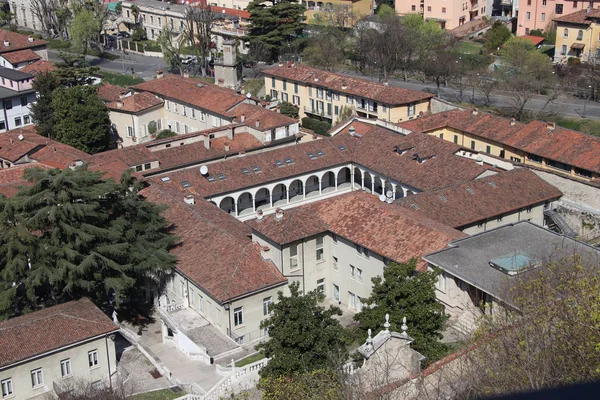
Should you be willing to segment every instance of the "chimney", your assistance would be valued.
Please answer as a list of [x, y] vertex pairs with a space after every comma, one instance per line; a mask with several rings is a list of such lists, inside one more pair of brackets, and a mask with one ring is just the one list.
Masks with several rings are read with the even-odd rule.
[[262, 220], [263, 218], [263, 212], [262, 210], [258, 210], [256, 214], [257, 216], [257, 220]]
[[587, 8], [586, 13], [587, 14], [589, 14], [592, 10], [592, 1], [590, 1]]
[[34, 42], [34, 38], [31, 36], [29, 36], [28, 39], [29, 42], [32, 43]]
[[208, 135], [204, 135], [204, 145], [207, 150], [209, 150], [211, 149], [210, 138]]
[[548, 122], [547, 125], [548, 130], [551, 131], [555, 130], [556, 128], [556, 123], [554, 122]]
[[156, 79], [158, 79], [163, 78], [164, 74], [163, 70], [157, 70], [156, 73]]
[[510, 123], [511, 126], [513, 126], [517, 123], [516, 122], [515, 118], [511, 118]]
[[476, 163], [479, 165], [483, 165], [483, 158], [480, 156], [479, 155], [476, 159]]
[[318, 82], [319, 80], [320, 79], [315, 77], [314, 80], [314, 82]]
[[229, 144], [225, 144], [224, 147], [225, 152], [229, 152], [230, 150], [230, 146]]
[[121, 109], [124, 105], [125, 104], [121, 101], [117, 101], [116, 106], [117, 104], [117, 108]]
[[472, 115], [478, 115], [478, 110], [477, 108], [473, 108], [472, 113]]
[[195, 203], [195, 200], [193, 195], [186, 195], [185, 197], [184, 195], [184, 200], [185, 204], [192, 205], [196, 204]]
[[233, 128], [227, 128], [227, 137], [229, 140], [233, 140], [233, 136], [234, 136], [233, 132]]
[[242, 114], [241, 117], [241, 123], [245, 123], [246, 118], [245, 114]]
[[346, 82], [342, 82], [341, 86], [342, 90], [346, 90], [347, 88]]
[[277, 220], [281, 220], [282, 219], [284, 214], [282, 209], [281, 208], [277, 208], [275, 214], [275, 216]]
[[255, 124], [256, 129], [257, 128], [260, 128], [260, 120], [257, 120]]
[[5, 47], [9, 47], [10, 46], [10, 42], [8, 40], [4, 40], [3, 44], [4, 44]]
[[384, 86], [389, 86], [389, 82], [386, 80], [385, 80], [382, 82]]
[[188, 73], [187, 71], [183, 73], [183, 78], [189, 78], [189, 71]]

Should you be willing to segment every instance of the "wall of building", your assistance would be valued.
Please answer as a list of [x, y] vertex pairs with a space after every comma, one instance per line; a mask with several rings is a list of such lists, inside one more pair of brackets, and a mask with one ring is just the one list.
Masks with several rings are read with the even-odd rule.
[[[93, 341], [75, 346], [64, 350], [8, 369], [0, 370], [0, 381], [11, 378], [13, 387], [14, 395], [11, 399], [18, 400], [30, 398], [53, 390], [53, 383], [69, 385], [69, 381], [80, 379], [90, 382], [108, 381], [109, 374], [114, 374], [116, 370], [116, 357], [114, 340], [104, 337]], [[31, 371], [42, 367], [43, 384], [32, 389]], [[63, 378], [61, 371], [61, 360], [71, 359], [71, 375]], [[88, 361], [88, 352], [97, 350], [98, 358], [98, 366], [90, 368]]]
[[[30, 115], [30, 104], [36, 102], [36, 96], [35, 92], [20, 94], [15, 91], [15, 96], [11, 98], [7, 98], [0, 102], [0, 132], [2, 132], [24, 126], [31, 125], [33, 122]], [[10, 100], [13, 107], [9, 109], [4, 106], [6, 106], [5, 102]], [[2, 125], [4, 121], [4, 129], [1, 129]], [[24, 102], [27, 104], [23, 106]]]
[[[597, 57], [600, 44], [600, 37], [598, 34], [600, 30], [597, 24], [593, 23], [590, 26], [558, 23], [556, 37], [556, 46], [554, 60], [556, 62], [566, 62], [571, 57], [575, 57], [580, 58], [583, 62], [589, 61], [591, 57]], [[574, 49], [572, 45], [584, 45], [583, 49]]]
[[405, 15], [415, 13], [419, 13], [423, 14], [424, 18], [438, 22], [442, 28], [450, 30], [456, 28], [473, 19], [480, 19], [484, 16], [491, 15], [492, 9], [491, 4], [484, 0], [427, 0], [422, 3], [418, 0], [410, 0], [405, 2], [399, 1], [395, 2], [396, 13], [400, 15]]
[[502, 215], [501, 217], [482, 221], [460, 230], [469, 235], [472, 235], [496, 228], [502, 226], [526, 220], [540, 226], [545, 226], [544, 221], [544, 203], [542, 203], [527, 209], [520, 210], [507, 214]]
[[586, 1], [554, 0], [519, 0], [519, 8], [517, 23], [517, 36], [527, 35], [532, 30], [539, 29], [546, 30], [554, 18], [560, 17], [587, 8], [590, 3]]
[[[146, 112], [135, 114], [127, 113], [112, 109], [109, 112], [109, 117], [113, 126], [119, 136], [123, 141], [122, 147], [126, 147], [152, 140], [152, 136], [149, 131], [148, 126], [151, 122], [157, 123], [157, 132], [165, 128], [163, 121], [164, 109], [161, 107]], [[129, 132], [128, 127], [132, 127], [134, 136], [129, 136]]]

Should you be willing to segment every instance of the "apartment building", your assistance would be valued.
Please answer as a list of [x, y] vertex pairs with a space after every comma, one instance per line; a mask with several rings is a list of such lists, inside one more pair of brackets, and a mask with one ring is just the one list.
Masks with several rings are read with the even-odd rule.
[[439, 277], [436, 286], [436, 297], [445, 307], [445, 312], [458, 321], [453, 326], [467, 334], [472, 333], [477, 326], [477, 322], [485, 315], [498, 315], [505, 309], [515, 308], [511, 293], [511, 287], [517, 283], [519, 278], [531, 274], [549, 260], [571, 259], [575, 255], [582, 258], [583, 265], [597, 265], [600, 253], [597, 248], [563, 235], [551, 231], [527, 221], [517, 222], [451, 242], [448, 247], [423, 257], [430, 267], [440, 268], [443, 272]]
[[554, 19], [557, 29], [554, 62], [566, 63], [569, 58], [578, 58], [584, 62], [600, 59], [600, 10], [588, 8], [565, 16]]
[[474, 110], [456, 110], [440, 113], [424, 118], [399, 124], [405, 129], [426, 133], [454, 143], [478, 153], [481, 157], [490, 155], [499, 162], [489, 161], [492, 165], [505, 160], [534, 169], [539, 169], [585, 181], [595, 181], [600, 175], [600, 165], [597, 155], [600, 151], [600, 140], [596, 137], [541, 121], [533, 121], [527, 124], [517, 122], [513, 119], [499, 117], [473, 109]]
[[579, 11], [587, 9], [590, 3], [589, 1], [563, 0], [519, 0], [519, 11], [517, 17], [517, 36], [527, 35], [533, 30], [539, 30], [546, 31], [556, 18], [561, 18]]
[[441, 28], [449, 30], [459, 27], [470, 21], [480, 19], [484, 17], [492, 15], [493, 5], [493, 1], [489, 0], [409, 0], [404, 2], [400, 1], [395, 2], [395, 10], [398, 15], [404, 15], [418, 13], [422, 15], [425, 20], [435, 21], [439, 23]]
[[0, 113], [0, 132], [17, 128], [33, 124], [30, 113], [30, 105], [36, 101], [36, 91], [32, 88], [33, 79], [33, 75], [12, 69], [0, 67], [0, 99], [2, 102], [2, 109]]
[[2, 29], [0, 29], [0, 66], [12, 69], [20, 69], [29, 64], [39, 60], [47, 60], [47, 42], [43, 40]]
[[323, 119], [336, 124], [345, 107], [353, 110], [361, 117], [379, 119], [395, 123], [412, 119], [429, 112], [429, 105], [432, 94], [405, 89], [383, 83], [379, 83], [324, 71], [301, 64], [286, 63], [263, 70], [265, 77], [265, 91], [274, 99], [291, 103], [298, 107], [300, 118], [307, 117]]
[[66, 303], [0, 322], [0, 356], [0, 393], [2, 399], [21, 400], [55, 395], [60, 393], [61, 388], [69, 389], [69, 382], [78, 379], [90, 384], [107, 384], [116, 372], [116, 356], [114, 336], [120, 329], [109, 318], [88, 299], [84, 298], [79, 300]]

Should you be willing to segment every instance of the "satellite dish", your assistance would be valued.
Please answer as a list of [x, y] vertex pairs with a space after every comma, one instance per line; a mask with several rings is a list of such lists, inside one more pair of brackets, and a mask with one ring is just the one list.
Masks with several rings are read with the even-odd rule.
[[380, 201], [385, 202], [386, 200], [386, 196], [382, 194], [379, 196]]
[[392, 197], [388, 197], [386, 200], [386, 201], [388, 204], [392, 204], [394, 200]]
[[249, 100], [252, 96], [251, 93], [247, 93], [246, 96]]
[[388, 198], [392, 198], [393, 196], [393, 191], [389, 190], [386, 193], [386, 197]]
[[203, 164], [200, 168], [200, 173], [205, 176], [206, 175], [208, 174], [208, 167], [204, 165]]
[[20, 140], [20, 141], [24, 140], [24, 136], [21, 134], [18, 135], [18, 140]]

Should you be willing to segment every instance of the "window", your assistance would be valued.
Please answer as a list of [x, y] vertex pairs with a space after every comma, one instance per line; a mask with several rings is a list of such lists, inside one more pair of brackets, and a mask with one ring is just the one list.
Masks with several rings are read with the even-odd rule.
[[23, 122], [24, 124], [28, 124], [32, 121], [31, 120], [29, 115], [25, 115], [24, 117], [23, 115]]
[[186, 108], [187, 107], [183, 106], [182, 107], [181, 115], [184, 116], [186, 116], [187, 112], [186, 114]]
[[487, 145], [486, 148], [486, 153], [491, 154], [491, 146]]
[[531, 12], [526, 12], [526, 20], [530, 20], [531, 18]]
[[153, 26], [154, 23], [154, 17], [152, 16], [150, 16], [150, 21]]
[[15, 122], [15, 126], [21, 126], [22, 124], [22, 122], [21, 117], [15, 117], [14, 122]]
[[530, 161], [538, 163], [542, 163], [542, 157], [541, 157], [537, 155], [531, 154], [527, 154], [527, 159]]
[[358, 268], [356, 268], [356, 277], [355, 277], [357, 281], [361, 282], [363, 281], [363, 277], [362, 270]]
[[174, 105], [173, 109], [175, 113], [178, 113], [178, 104], [176, 103], [174, 103]]
[[413, 116], [415, 113], [415, 105], [416, 104], [412, 103], [408, 105], [408, 116]]
[[309, 96], [312, 96], [313, 94], [312, 88], [310, 85], [308, 88], [309, 92]]
[[411, 6], [411, 11], [415, 12], [416, 10], [416, 6], [414, 5]]
[[356, 296], [357, 300], [357, 311], [362, 311], [363, 307], [363, 303], [361, 297], [357, 296]]
[[578, 40], [583, 40], [583, 30], [579, 30], [578, 32], [577, 39]]
[[563, 4], [556, 4], [555, 7], [555, 14], [560, 15], [564, 14], [563, 13]]
[[470, 148], [473, 150], [475, 150], [476, 144], [477, 143], [473, 140], [471, 140], [471, 144]]
[[21, 106], [27, 106], [28, 104], [27, 96], [26, 98], [25, 96], [20, 98], [21, 104]]
[[356, 275], [356, 267], [352, 265], [350, 265], [350, 275], [351, 279], [355, 279]]
[[338, 270], [338, 258], [334, 256], [332, 258], [332, 264], [333, 270]]
[[333, 99], [335, 100], [339, 100], [339, 96], [340, 97], [338, 93], [333, 93]]
[[0, 121], [0, 130], [4, 130], [6, 129], [6, 125], [5, 121]]
[[93, 350], [93, 351], [88, 352], [88, 362], [89, 368], [93, 368], [99, 365], [98, 354], [97, 350]]
[[127, 136], [129, 137], [133, 137], [134, 135], [134, 131], [132, 126], [127, 126]]
[[559, 169], [569, 172], [571, 171], [571, 166], [560, 162], [548, 159], [547, 160], [546, 162], [548, 166]]
[[298, 83], [294, 83], [294, 93], [297, 94], [298, 92]]
[[272, 99], [276, 99], [278, 98], [278, 94], [277, 90], [273, 89], [271, 91], [271, 97]]
[[71, 364], [70, 359], [65, 359], [60, 362], [61, 368], [61, 373], [62, 377], [67, 377], [71, 375]]
[[324, 250], [323, 246], [324, 242], [323, 237], [318, 237], [316, 240], [316, 257], [317, 261], [324, 261]]
[[567, 45], [565, 45], [563, 44], [561, 48], [561, 55], [566, 55], [567, 51]]
[[284, 91], [287, 90], [287, 81], [285, 80], [283, 80], [283, 89]]
[[282, 93], [282, 101], [284, 102], [288, 102], [288, 94], [283, 92]]
[[431, 12], [432, 11], [432, 7], [430, 6], [427, 7], [427, 12]]
[[454, 135], [454, 144], [458, 144], [458, 136], [456, 135]]
[[346, 102], [350, 104], [354, 103], [352, 102], [354, 101], [352, 96], [346, 96]]
[[316, 288], [317, 292], [325, 294], [325, 278], [322, 278], [317, 280], [317, 284]]
[[31, 377], [32, 387], [35, 388], [40, 386], [43, 385], [43, 375], [42, 368], [40, 368], [31, 371]]
[[579, 2], [575, 1], [573, 3], [573, 8], [577, 8], [578, 3]]
[[243, 307], [239, 307], [234, 309], [234, 326], [238, 326], [243, 325]]
[[575, 170], [575, 174], [581, 176], [588, 178], [592, 178], [592, 172], [587, 170], [578, 168], [576, 166]]
[[12, 109], [13, 105], [12, 107], [12, 100], [8, 99], [9, 100], [4, 100], [3, 103], [4, 109], [8, 109], [6, 110]]
[[542, 6], [546, 6], [547, 4], [547, 0], [542, 0]]
[[545, 21], [545, 13], [541, 13], [541, 21]]
[[446, 14], [446, 7], [442, 7], [442, 14]]
[[323, 89], [321, 88], [317, 88], [317, 98], [322, 99], [323, 99], [324, 95], [323, 94]]
[[357, 244], [356, 243], [355, 247], [359, 255], [361, 255], [368, 259], [369, 257], [369, 253], [368, 249], [365, 248]]
[[293, 95], [292, 101], [292, 105], [293, 104], [297, 106], [301, 105], [300, 104], [300, 100], [299, 96], [295, 95]]
[[443, 140], [444, 136], [443, 138], [443, 133], [440, 133], [439, 136], [439, 138]]
[[272, 302], [272, 297], [268, 297], [263, 299], [263, 315], [265, 316], [269, 315]]
[[272, 77], [272, 81], [271, 81], [273, 89], [275, 86], [276, 88], [276, 81], [274, 77]]
[[1, 384], [2, 396], [5, 397], [11, 396], [14, 392], [13, 391], [13, 387], [11, 378], [3, 380], [0, 383]]
[[179, 133], [180, 133], [180, 124], [177, 120], [176, 125], [176, 132]]
[[333, 289], [333, 296], [334, 300], [339, 301], [340, 301], [340, 289], [338, 285], [334, 284], [332, 285]]
[[349, 308], [354, 309], [356, 309], [356, 295], [351, 292], [348, 292], [348, 304]]
[[438, 278], [436, 284], [436, 288], [441, 291], [445, 293], [446, 291], [446, 278], [443, 272], [438, 275]]
[[290, 270], [293, 270], [298, 269], [298, 250], [297, 245], [292, 245], [290, 248]]

